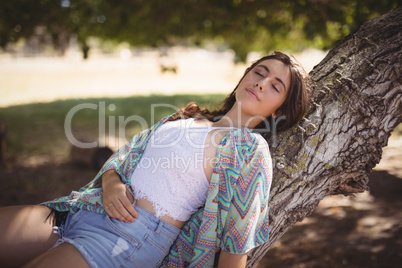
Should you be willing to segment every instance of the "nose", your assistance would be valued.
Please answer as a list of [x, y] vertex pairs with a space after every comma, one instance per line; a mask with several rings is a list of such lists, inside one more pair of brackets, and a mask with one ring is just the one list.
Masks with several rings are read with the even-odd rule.
[[267, 77], [261, 80], [257, 83], [255, 85], [259, 91], [262, 91], [264, 87], [265, 88], [270, 83], [271, 79], [270, 77]]

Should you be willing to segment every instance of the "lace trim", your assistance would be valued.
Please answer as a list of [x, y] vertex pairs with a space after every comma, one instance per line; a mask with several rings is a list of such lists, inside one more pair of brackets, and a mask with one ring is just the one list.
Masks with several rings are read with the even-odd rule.
[[186, 220], [181, 218], [183, 217], [174, 217], [174, 215], [170, 215], [168, 210], [163, 208], [164, 207], [155, 202], [151, 201], [147, 194], [146, 194], [141, 191], [134, 191], [136, 199], [145, 199], [151, 202], [153, 207], [154, 211], [156, 217], [160, 218], [164, 216], [168, 216], [174, 219], [175, 220], [185, 221]]
[[161, 217], [166, 215], [176, 220], [187, 221], [196, 210], [205, 204], [209, 183], [204, 170], [204, 145], [207, 134], [214, 128], [195, 125], [192, 121], [180, 120], [166, 123], [159, 128], [154, 134], [147, 146], [141, 159], [133, 173], [132, 182], [132, 187], [134, 191], [134, 195], [136, 199], [146, 199], [152, 203], [156, 217]]

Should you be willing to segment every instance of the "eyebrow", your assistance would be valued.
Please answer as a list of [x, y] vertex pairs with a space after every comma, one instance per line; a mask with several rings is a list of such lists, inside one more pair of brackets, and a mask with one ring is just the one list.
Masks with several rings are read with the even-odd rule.
[[[277, 80], [283, 85], [285, 93], [287, 90], [287, 89], [284, 83], [280, 78], [276, 77], [274, 78]], [[264, 65], [260, 64], [262, 65], [258, 65], [257, 67], [261, 67], [263, 68], [268, 72], [270, 72], [268, 67]]]

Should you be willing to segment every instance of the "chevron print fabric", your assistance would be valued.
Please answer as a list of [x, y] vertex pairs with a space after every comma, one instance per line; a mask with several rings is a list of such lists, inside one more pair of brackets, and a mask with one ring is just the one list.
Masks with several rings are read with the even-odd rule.
[[[205, 206], [195, 213], [182, 229], [161, 267], [213, 267], [214, 258], [217, 251], [222, 250], [236, 254], [246, 253], [253, 248], [267, 242], [269, 237], [268, 204], [269, 193], [272, 177], [272, 165], [268, 145], [261, 135], [253, 132], [248, 129], [234, 129], [229, 132], [221, 142], [216, 155], [217, 163], [214, 169]], [[167, 116], [150, 128], [139, 133], [132, 138], [130, 142], [121, 148], [111, 156], [93, 180], [78, 191], [73, 191], [70, 195], [46, 202], [41, 204], [59, 211], [69, 211], [73, 214], [82, 209], [105, 214], [102, 201], [101, 175], [108, 170], [115, 169], [128, 188], [131, 184], [131, 176], [139, 161], [153, 132], [171, 116]]]

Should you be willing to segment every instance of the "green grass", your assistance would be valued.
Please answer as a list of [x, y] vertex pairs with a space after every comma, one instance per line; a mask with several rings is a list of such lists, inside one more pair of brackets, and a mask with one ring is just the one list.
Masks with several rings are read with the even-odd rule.
[[[139, 96], [120, 98], [105, 98], [73, 99], [60, 101], [13, 106], [0, 108], [0, 121], [6, 122], [7, 130], [7, 156], [8, 160], [24, 159], [28, 157], [44, 155], [51, 158], [64, 161], [68, 156], [71, 145], [67, 138], [64, 125], [69, 113], [71, 118], [71, 128], [73, 136], [78, 140], [91, 142], [99, 140], [100, 121], [105, 120], [106, 135], [110, 127], [115, 130], [115, 135], [123, 136], [128, 140], [136, 133], [144, 128], [139, 122], [138, 118], [144, 118], [147, 128], [163, 117], [174, 112], [192, 101], [196, 101], [202, 107], [213, 109], [226, 97], [221, 94], [210, 94], [208, 95], [177, 95], [169, 96], [161, 95]], [[100, 112], [104, 106], [104, 113]]]

